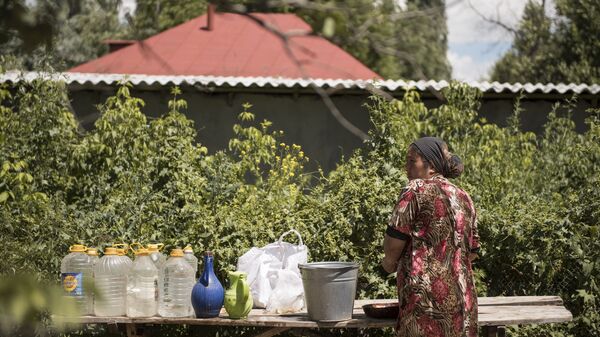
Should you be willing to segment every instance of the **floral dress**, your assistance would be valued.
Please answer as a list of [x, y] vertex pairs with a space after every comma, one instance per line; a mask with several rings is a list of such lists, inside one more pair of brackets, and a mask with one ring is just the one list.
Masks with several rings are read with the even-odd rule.
[[470, 196], [441, 176], [436, 176], [430, 179], [416, 179], [411, 181], [403, 192], [392, 214], [387, 232], [390, 236], [408, 241], [398, 266], [397, 281], [400, 310], [396, 328], [398, 336], [407, 337], [425, 336], [436, 337], [465, 336], [477, 336], [477, 300], [469, 254], [478, 250], [479, 246], [476, 221], [476, 213]]

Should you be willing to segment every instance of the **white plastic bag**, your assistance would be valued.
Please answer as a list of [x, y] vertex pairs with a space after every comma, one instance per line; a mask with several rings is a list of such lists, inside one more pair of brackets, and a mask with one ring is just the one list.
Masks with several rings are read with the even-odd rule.
[[[268, 312], [282, 313], [300, 311], [304, 306], [304, 293], [301, 275], [298, 268], [298, 264], [307, 262], [308, 251], [299, 233], [293, 229], [281, 235], [278, 241], [267, 245], [261, 248], [253, 247], [238, 259], [237, 270], [248, 273], [247, 279], [250, 286], [255, 308], [266, 308]], [[283, 241], [284, 236], [295, 232], [299, 240], [299, 246]]]

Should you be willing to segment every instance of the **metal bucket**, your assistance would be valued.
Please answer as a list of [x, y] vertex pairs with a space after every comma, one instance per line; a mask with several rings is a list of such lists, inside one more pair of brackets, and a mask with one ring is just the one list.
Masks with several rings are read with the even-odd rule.
[[323, 322], [333, 322], [351, 319], [352, 315], [356, 291], [358, 271], [358, 264], [353, 262], [318, 262], [314, 263], [300, 264], [298, 266], [301, 271], [308, 315], [311, 320]]

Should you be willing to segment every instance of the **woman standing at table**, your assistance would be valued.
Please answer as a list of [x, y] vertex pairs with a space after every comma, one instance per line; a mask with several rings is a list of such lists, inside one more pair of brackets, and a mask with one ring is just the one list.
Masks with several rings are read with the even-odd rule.
[[435, 337], [464, 336], [477, 336], [477, 299], [471, 265], [479, 248], [475, 210], [470, 196], [447, 179], [459, 177], [464, 168], [459, 158], [448, 151], [448, 146], [441, 139], [434, 137], [424, 137], [411, 144], [408, 150], [406, 168], [409, 181], [393, 211], [384, 240], [385, 255], [382, 264], [387, 273], [397, 271], [397, 282], [400, 310], [396, 328], [398, 336], [406, 337], [427, 336]]

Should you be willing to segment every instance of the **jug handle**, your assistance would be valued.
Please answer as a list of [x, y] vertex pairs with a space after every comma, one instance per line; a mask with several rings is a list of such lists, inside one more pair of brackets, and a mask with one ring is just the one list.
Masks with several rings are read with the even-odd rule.
[[130, 245], [126, 243], [118, 243], [111, 245], [114, 247], [123, 247], [124, 251], [127, 252], [129, 251]]
[[244, 302], [248, 299], [250, 290], [249, 286], [245, 280], [241, 279], [240, 280], [239, 284], [238, 282], [238, 287], [241, 285], [243, 288], [243, 296]]
[[203, 273], [201, 276], [200, 280], [203, 285], [205, 286], [209, 286], [209, 281], [210, 279], [208, 273]]
[[[129, 245], [129, 250], [135, 254], [137, 251], [138, 250], [144, 247], [141, 243], [135, 242], [134, 242]], [[135, 247], [133, 246], [137, 246], [138, 247], [137, 250], [133, 248]]]

